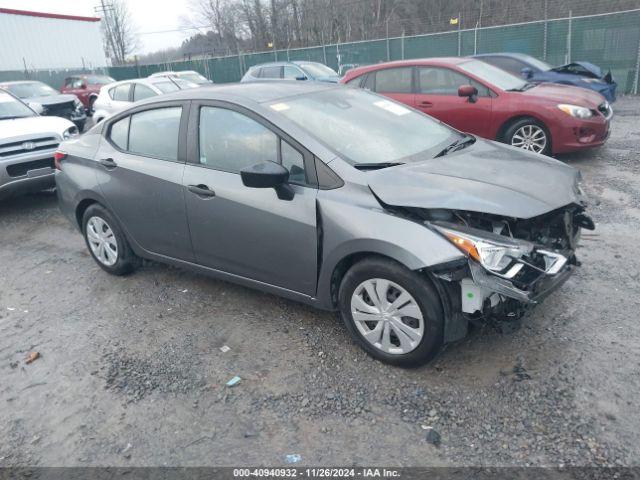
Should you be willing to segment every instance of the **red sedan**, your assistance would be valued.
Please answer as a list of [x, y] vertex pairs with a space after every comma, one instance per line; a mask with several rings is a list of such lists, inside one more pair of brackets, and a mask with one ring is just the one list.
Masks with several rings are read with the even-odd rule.
[[462, 131], [497, 140], [538, 153], [557, 154], [603, 145], [609, 135], [610, 122], [613, 112], [607, 101], [598, 93], [582, 88], [546, 83], [535, 85], [480, 60], [469, 58], [435, 58], [384, 63], [354, 69], [347, 72], [341, 83], [374, 91], [422, 111]]
[[100, 92], [101, 87], [107, 84], [115, 82], [114, 78], [104, 75], [87, 74], [67, 77], [63, 85], [60, 90], [61, 93], [75, 94], [83, 104], [88, 113], [92, 113], [93, 104]]

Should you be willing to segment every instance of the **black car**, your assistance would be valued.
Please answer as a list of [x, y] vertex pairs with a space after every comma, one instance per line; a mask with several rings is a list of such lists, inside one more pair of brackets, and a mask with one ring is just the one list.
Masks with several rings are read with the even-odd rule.
[[77, 126], [79, 131], [83, 131], [87, 118], [82, 104], [78, 98], [72, 94], [62, 94], [43, 82], [35, 81], [14, 81], [10, 82], [1, 83], [0, 87], [8, 91], [25, 102], [39, 114], [45, 116], [55, 116], [65, 118], [71, 121]]

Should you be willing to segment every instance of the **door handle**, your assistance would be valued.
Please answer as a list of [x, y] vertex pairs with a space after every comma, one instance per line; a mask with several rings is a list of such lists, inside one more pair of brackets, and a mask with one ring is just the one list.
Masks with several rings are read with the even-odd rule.
[[433, 103], [429, 101], [422, 101], [418, 104], [422, 107], [428, 108], [433, 106]]
[[215, 197], [215, 192], [212, 190], [206, 185], [202, 184], [197, 184], [199, 185], [189, 185], [188, 188], [189, 191], [201, 197]]
[[103, 159], [100, 159], [98, 162], [108, 170], [112, 170], [117, 167], [117, 165], [113, 158], [107, 158]]

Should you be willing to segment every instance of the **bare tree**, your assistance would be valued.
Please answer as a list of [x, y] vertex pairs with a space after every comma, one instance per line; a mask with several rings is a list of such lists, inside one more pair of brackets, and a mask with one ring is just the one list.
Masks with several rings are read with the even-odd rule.
[[105, 37], [108, 55], [114, 64], [120, 65], [126, 63], [126, 57], [135, 50], [137, 42], [137, 35], [126, 4], [124, 0], [101, 0], [102, 11], [103, 13], [102, 26]]

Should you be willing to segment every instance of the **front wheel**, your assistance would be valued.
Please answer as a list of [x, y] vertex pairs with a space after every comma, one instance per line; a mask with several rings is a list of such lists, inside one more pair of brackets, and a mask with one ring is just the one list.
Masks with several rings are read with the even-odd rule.
[[551, 148], [550, 136], [544, 125], [540, 122], [532, 118], [523, 118], [510, 125], [506, 130], [504, 136], [504, 141], [512, 146], [537, 153], [546, 155], [550, 154]]
[[425, 364], [435, 356], [441, 347], [443, 339], [443, 314], [439, 295], [427, 278], [391, 260], [380, 258], [368, 258], [357, 263], [344, 275], [339, 292], [339, 305], [341, 317], [352, 336], [365, 351], [375, 358], [390, 364], [406, 367], [415, 367]]

